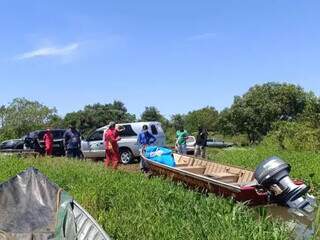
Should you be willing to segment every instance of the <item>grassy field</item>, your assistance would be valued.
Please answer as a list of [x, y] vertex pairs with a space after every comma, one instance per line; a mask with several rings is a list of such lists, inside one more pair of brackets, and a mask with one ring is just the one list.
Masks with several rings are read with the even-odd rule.
[[315, 152], [287, 151], [281, 151], [276, 149], [272, 149], [261, 146], [262, 147], [248, 148], [233, 148], [222, 150], [212, 149], [208, 149], [208, 158], [218, 162], [247, 167], [248, 168], [254, 170], [257, 165], [263, 160], [269, 157], [273, 156], [277, 156], [281, 158], [287, 162], [292, 166], [292, 170], [291, 174], [294, 178], [298, 178], [303, 179], [311, 186], [311, 191], [319, 197], [320, 197], [320, 154]]
[[289, 234], [282, 223], [262, 217], [258, 219], [255, 211], [239, 204], [235, 204], [231, 201], [213, 196], [206, 197], [193, 191], [189, 191], [184, 187], [159, 178], [146, 179], [142, 174], [124, 172], [120, 171], [116, 172], [104, 169], [102, 164], [55, 158], [43, 159], [22, 159], [0, 156], [0, 182], [4, 181], [30, 166], [34, 166], [75, 197], [78, 202], [90, 212], [114, 239], [171, 239], [194, 239], [200, 240], [205, 239], [220, 240], [275, 239], [280, 240], [289, 238]]

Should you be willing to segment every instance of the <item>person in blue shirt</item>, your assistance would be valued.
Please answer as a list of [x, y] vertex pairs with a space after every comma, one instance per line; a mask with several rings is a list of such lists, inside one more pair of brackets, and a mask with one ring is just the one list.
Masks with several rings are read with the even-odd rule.
[[[157, 141], [156, 137], [153, 136], [148, 130], [148, 126], [146, 125], [144, 125], [142, 129], [142, 131], [138, 136], [137, 142], [140, 148], [141, 149], [142, 149], [148, 146], [153, 144]], [[148, 169], [147, 163], [141, 157], [140, 164], [140, 168], [142, 172], [147, 173]]]
[[141, 146], [139, 147], [145, 147], [152, 144], [156, 142], [157, 139], [148, 131], [148, 126], [146, 125], [144, 125], [142, 131], [138, 136], [138, 140], [137, 140], [139, 145]]
[[81, 137], [80, 133], [76, 130], [75, 123], [73, 123], [69, 126], [71, 127], [65, 132], [63, 137], [64, 139], [64, 143], [67, 157], [72, 158], [81, 158]]

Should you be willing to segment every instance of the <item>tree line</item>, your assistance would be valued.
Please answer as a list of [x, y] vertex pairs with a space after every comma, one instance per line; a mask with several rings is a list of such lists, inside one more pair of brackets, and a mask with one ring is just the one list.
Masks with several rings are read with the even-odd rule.
[[84, 136], [96, 128], [106, 125], [110, 121], [122, 122], [145, 121], [159, 121], [167, 131], [173, 133], [176, 128], [183, 126], [190, 132], [196, 132], [199, 126], [207, 128], [210, 132], [227, 136], [245, 136], [250, 144], [260, 143], [264, 139], [275, 142], [281, 147], [286, 148], [286, 140], [294, 138], [297, 134], [304, 135], [309, 132], [308, 138], [317, 139], [320, 146], [320, 135], [318, 131], [320, 123], [320, 99], [312, 92], [307, 92], [301, 87], [293, 84], [269, 82], [261, 85], [255, 85], [241, 96], [235, 96], [232, 105], [219, 112], [214, 107], [209, 106], [182, 114], [173, 114], [169, 119], [165, 118], [155, 106], [147, 106], [142, 114], [138, 117], [130, 113], [122, 102], [116, 100], [112, 103], [87, 105], [81, 110], [74, 112], [68, 113], [63, 117], [59, 116], [56, 109], [48, 107], [36, 101], [31, 101], [24, 98], [17, 98], [7, 105], [0, 106], [0, 139], [17, 138], [32, 130], [50, 127], [66, 127], [74, 122]]

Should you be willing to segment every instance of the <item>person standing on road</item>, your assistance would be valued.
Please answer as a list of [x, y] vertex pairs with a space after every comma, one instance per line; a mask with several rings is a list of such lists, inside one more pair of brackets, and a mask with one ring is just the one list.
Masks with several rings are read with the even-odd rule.
[[45, 154], [48, 156], [52, 156], [53, 150], [53, 145], [54, 141], [52, 131], [51, 133], [51, 129], [47, 129], [43, 137], [44, 144], [45, 150]]
[[[156, 137], [155, 137], [148, 131], [148, 127], [147, 125], [143, 125], [142, 132], [138, 135], [137, 144], [139, 145], [140, 151], [147, 147], [148, 146], [153, 144], [157, 141]], [[146, 162], [145, 162], [143, 158], [141, 158], [140, 163], [140, 169], [142, 172], [147, 173], [148, 171], [148, 166]]]
[[208, 135], [207, 130], [201, 127], [199, 127], [198, 132], [196, 139], [194, 155], [196, 157], [201, 156], [201, 158], [205, 158], [206, 156], [206, 151], [207, 141]]
[[112, 165], [112, 167], [115, 171], [117, 169], [120, 159], [120, 155], [118, 143], [121, 139], [119, 136], [118, 130], [116, 128], [116, 123], [114, 122], [110, 122], [109, 124], [109, 128], [106, 132], [104, 137], [105, 141], [106, 155], [105, 163], [105, 167], [109, 167], [111, 163]]
[[176, 133], [176, 144], [179, 155], [180, 154], [186, 155], [187, 154], [186, 141], [188, 138], [188, 133], [184, 128], [182, 125], [179, 130]]
[[76, 130], [75, 123], [73, 123], [69, 126], [71, 127], [65, 132], [63, 137], [64, 139], [64, 143], [66, 151], [66, 154], [68, 158], [81, 158], [81, 138], [80, 133]]

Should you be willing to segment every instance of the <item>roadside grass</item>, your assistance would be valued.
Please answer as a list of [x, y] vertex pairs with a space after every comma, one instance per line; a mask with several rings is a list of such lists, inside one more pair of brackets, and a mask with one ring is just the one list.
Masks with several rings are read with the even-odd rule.
[[307, 184], [311, 187], [311, 192], [319, 198], [320, 196], [320, 154], [313, 152], [291, 151], [287, 151], [263, 147], [262, 145], [257, 147], [247, 148], [233, 148], [220, 150], [214, 149], [208, 149], [208, 159], [222, 163], [225, 163], [245, 167], [249, 169], [254, 170], [257, 165], [263, 160], [269, 157], [274, 156], [278, 156], [291, 165], [292, 169], [291, 173], [292, 177], [301, 179], [305, 180]]
[[255, 211], [241, 204], [236, 204], [232, 201], [213, 196], [206, 197], [198, 193], [188, 190], [181, 185], [158, 178], [147, 179], [141, 174], [123, 172], [104, 169], [103, 164], [59, 158], [21, 159], [14, 157], [0, 156], [0, 182], [6, 181], [11, 177], [31, 166], [36, 167], [50, 179], [70, 193], [78, 202], [92, 214], [113, 239], [168, 239], [172, 240], [179, 239], [205, 239], [220, 240], [275, 239], [279, 240], [290, 239], [289, 233], [283, 223], [265, 217], [257, 219]]

